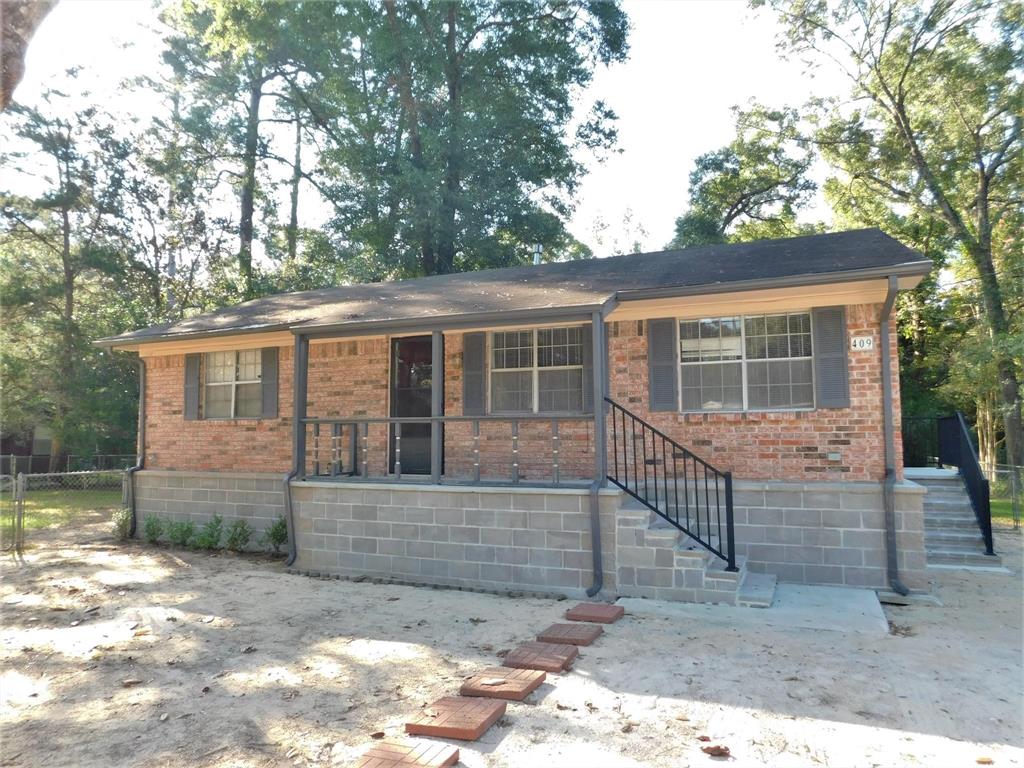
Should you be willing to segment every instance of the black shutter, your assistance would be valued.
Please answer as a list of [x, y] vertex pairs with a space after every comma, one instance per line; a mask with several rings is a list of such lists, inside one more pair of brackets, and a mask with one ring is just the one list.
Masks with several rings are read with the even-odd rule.
[[476, 332], [463, 334], [463, 415], [484, 415], [486, 400], [486, 337], [484, 332]]
[[195, 420], [199, 418], [200, 371], [201, 355], [197, 353], [185, 354], [184, 385], [184, 419], [189, 420]]
[[581, 329], [583, 377], [582, 385], [583, 389], [582, 395], [583, 411], [587, 413], [592, 413], [594, 408], [593, 365], [593, 329], [591, 324], [585, 324]]
[[676, 347], [676, 320], [671, 318], [647, 320], [649, 387], [649, 407], [651, 411], [673, 411], [679, 409], [677, 388], [679, 357]]
[[278, 369], [279, 351], [277, 347], [261, 348], [261, 372], [262, 418], [271, 419], [278, 417]]
[[813, 308], [812, 312], [813, 334], [813, 353], [815, 372], [816, 404], [817, 408], [842, 408], [850, 406], [847, 341], [845, 314], [845, 306]]

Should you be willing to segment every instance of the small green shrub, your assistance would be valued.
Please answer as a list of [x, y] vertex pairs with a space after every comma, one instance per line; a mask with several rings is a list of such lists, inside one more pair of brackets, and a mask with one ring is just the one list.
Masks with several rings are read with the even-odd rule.
[[195, 535], [195, 527], [193, 521], [169, 521], [166, 526], [167, 536], [170, 542], [177, 546], [183, 547], [188, 546]]
[[154, 515], [147, 515], [143, 524], [143, 534], [146, 541], [150, 544], [156, 544], [165, 532], [165, 521]]
[[130, 536], [130, 532], [132, 516], [131, 510], [127, 508], [120, 508], [113, 513], [112, 522], [115, 534], [120, 540], [127, 540]]
[[214, 514], [199, 530], [193, 543], [197, 548], [207, 550], [212, 550], [219, 547], [223, 531], [223, 518], [218, 514]]
[[249, 542], [253, 532], [251, 527], [245, 520], [235, 519], [228, 527], [226, 534], [226, 549], [233, 551], [243, 551]]
[[271, 548], [275, 554], [279, 554], [281, 546], [287, 543], [288, 539], [287, 524], [284, 517], [280, 516], [266, 529], [259, 542], [262, 546]]

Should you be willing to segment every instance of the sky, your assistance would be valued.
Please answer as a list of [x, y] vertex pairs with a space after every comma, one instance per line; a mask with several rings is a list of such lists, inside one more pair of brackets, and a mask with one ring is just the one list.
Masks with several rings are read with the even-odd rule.
[[[600, 164], [593, 163], [577, 194], [570, 231], [601, 255], [637, 241], [647, 250], [661, 249], [672, 237], [675, 218], [686, 208], [688, 175], [697, 156], [729, 143], [734, 134], [732, 107], [755, 100], [774, 106], [803, 104], [812, 94], [840, 93], [848, 89], [838, 73], [818, 71], [812, 79], [797, 62], [782, 61], [775, 50], [776, 25], [768, 12], [751, 10], [744, 0], [625, 0], [624, 7], [632, 22], [629, 60], [597, 71], [588, 90], [579, 97], [582, 106], [601, 98], [618, 113], [619, 153]], [[65, 69], [81, 67], [79, 80], [109, 111], [125, 120], [143, 119], [157, 107], [142, 94], [120, 87], [124, 80], [153, 70], [160, 65], [158, 23], [154, 6], [145, 0], [61, 0], [32, 39], [26, 62], [26, 73], [15, 98], [28, 103], [45, 87], [59, 85]], [[804, 214], [811, 219], [826, 216], [820, 202]]]

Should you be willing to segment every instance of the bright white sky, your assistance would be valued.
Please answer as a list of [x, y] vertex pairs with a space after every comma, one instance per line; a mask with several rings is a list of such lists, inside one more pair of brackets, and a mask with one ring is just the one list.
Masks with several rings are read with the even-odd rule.
[[[639, 239], [646, 249], [661, 249], [672, 237], [674, 220], [686, 206], [688, 175], [697, 156], [727, 143], [735, 133], [730, 107], [755, 99], [768, 105], [802, 104], [810, 95], [844, 93], [849, 88], [836, 72], [817, 72], [813, 81], [796, 62], [780, 61], [774, 46], [776, 27], [768, 13], [751, 11], [744, 0], [624, 0], [633, 25], [629, 61], [597, 73], [584, 104], [601, 97], [619, 114], [619, 154], [594, 168], [582, 184], [570, 230], [600, 255]], [[29, 104], [45, 86], [59, 86], [65, 69], [81, 66], [80, 83], [113, 113], [126, 119], [142, 118], [155, 107], [143, 96], [120, 87], [123, 80], [152, 71], [160, 65], [155, 6], [141, 0], [62, 0], [40, 27], [30, 46], [25, 77], [15, 97]], [[600, 247], [595, 240], [595, 221], [608, 224]], [[824, 211], [809, 211], [809, 218], [822, 218]]]

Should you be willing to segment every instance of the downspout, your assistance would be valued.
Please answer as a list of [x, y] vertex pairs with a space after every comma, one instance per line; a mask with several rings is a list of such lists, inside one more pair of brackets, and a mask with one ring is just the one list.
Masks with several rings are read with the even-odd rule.
[[603, 577], [600, 514], [600, 488], [604, 486], [607, 473], [605, 406], [605, 349], [606, 343], [603, 313], [595, 310], [592, 314], [592, 358], [594, 419], [595, 477], [589, 488], [591, 541], [592, 547], [592, 565], [593, 571], [592, 584], [586, 591], [587, 597], [593, 597], [599, 593], [603, 586]]
[[888, 290], [880, 315], [880, 336], [882, 373], [885, 476], [883, 494], [888, 580], [892, 590], [901, 595], [907, 595], [909, 590], [899, 578], [895, 510], [895, 485], [897, 481], [895, 466], [895, 442], [893, 416], [893, 397], [891, 375], [892, 365], [890, 347], [891, 330], [890, 325], [890, 316], [899, 289], [897, 276], [890, 275], [888, 279]]
[[126, 470], [128, 501], [130, 516], [129, 538], [134, 538], [137, 528], [136, 496], [134, 474], [145, 467], [145, 435], [146, 413], [145, 408], [146, 386], [146, 367], [145, 360], [140, 356], [137, 360], [139, 371], [139, 398], [137, 436], [137, 456], [135, 465]]
[[293, 363], [293, 468], [284, 478], [284, 495], [285, 515], [288, 537], [288, 556], [284, 566], [289, 567], [295, 563], [298, 554], [291, 489], [291, 481], [304, 475], [305, 465], [305, 424], [307, 392], [308, 362], [308, 337], [299, 333], [295, 338]]

